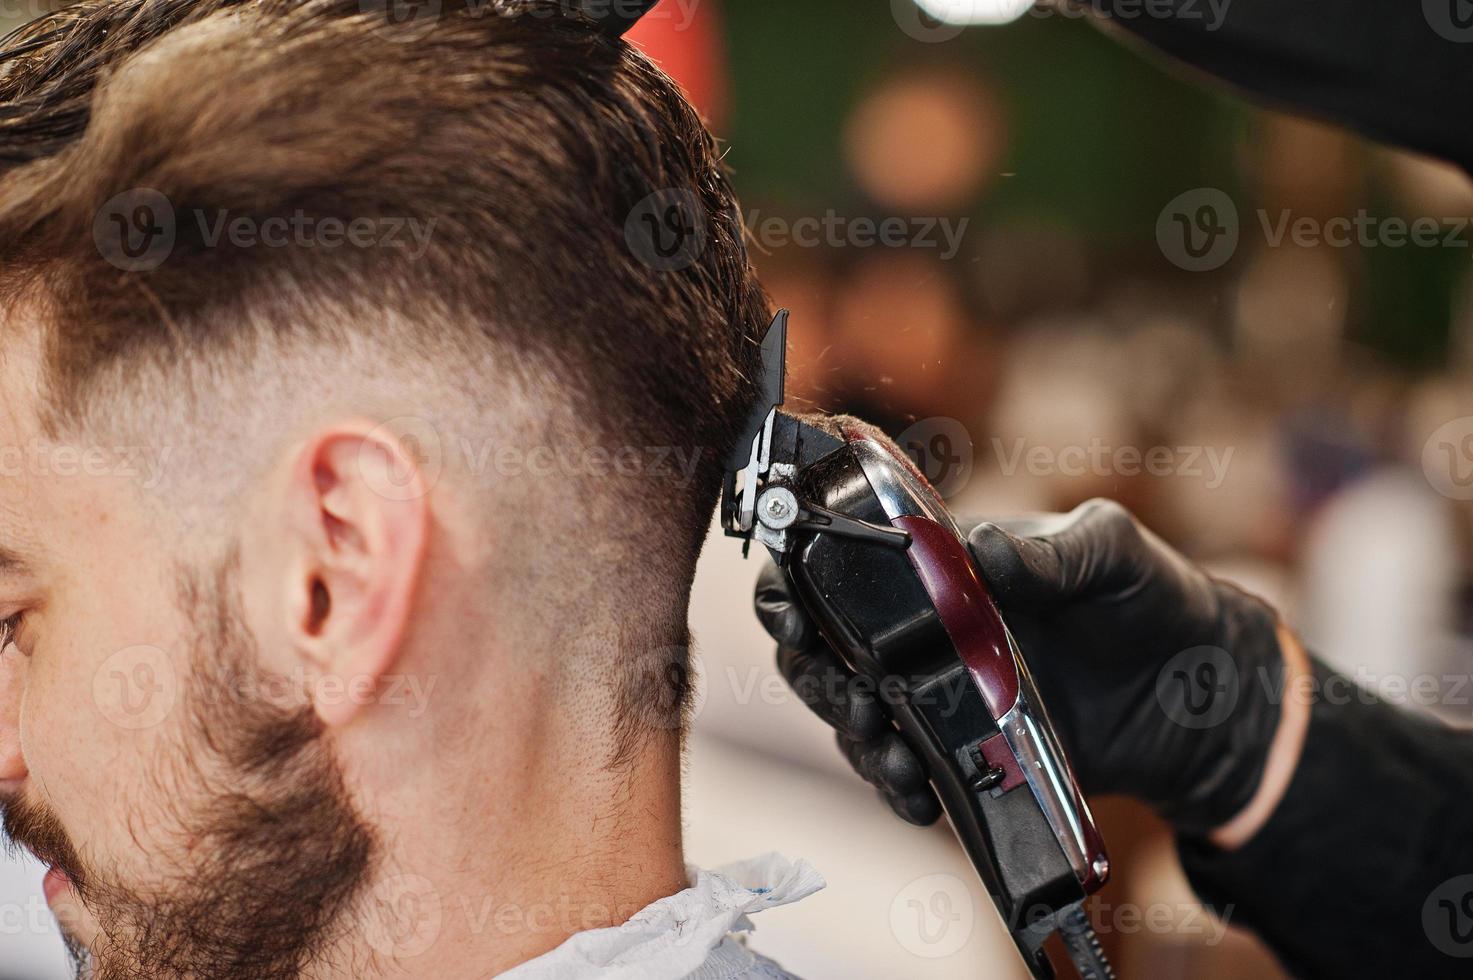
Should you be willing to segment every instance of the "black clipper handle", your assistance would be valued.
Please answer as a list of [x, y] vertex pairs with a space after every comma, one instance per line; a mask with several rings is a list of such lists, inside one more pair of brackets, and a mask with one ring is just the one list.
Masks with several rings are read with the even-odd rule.
[[853, 668], [900, 694], [886, 703], [906, 742], [921, 756], [948, 817], [1036, 978], [1053, 976], [1042, 942], [1072, 919], [1084, 898], [1102, 886], [1110, 870], [1104, 845], [1020, 655], [946, 507], [910, 461], [860, 432], [822, 458], [796, 469], [790, 480], [796, 498], [853, 520], [908, 532], [910, 545], [901, 549], [853, 535], [823, 533], [822, 528], [796, 528], [784, 558], [786, 572], [796, 593], [829, 642]]

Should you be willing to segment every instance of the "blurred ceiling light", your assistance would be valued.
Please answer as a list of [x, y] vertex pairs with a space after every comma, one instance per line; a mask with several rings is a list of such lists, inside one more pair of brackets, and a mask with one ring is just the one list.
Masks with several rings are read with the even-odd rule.
[[969, 205], [999, 165], [1008, 145], [1002, 108], [983, 80], [967, 72], [926, 70], [888, 77], [857, 106], [846, 123], [845, 152], [849, 167], [868, 196], [878, 204], [910, 214], [942, 214]]
[[998, 25], [1010, 23], [1024, 15], [1034, 4], [1034, 0], [914, 0], [917, 6], [928, 15], [943, 23], [959, 25]]

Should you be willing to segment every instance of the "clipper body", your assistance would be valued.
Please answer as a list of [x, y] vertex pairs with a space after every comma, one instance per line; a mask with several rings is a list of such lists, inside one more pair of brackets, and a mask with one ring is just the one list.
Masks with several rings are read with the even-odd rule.
[[1077, 967], [1087, 980], [1112, 976], [1080, 906], [1084, 898], [1102, 886], [1110, 870], [1105, 848], [1020, 652], [977, 570], [960, 532], [944, 504], [912, 462], [862, 431], [825, 432], [779, 411], [786, 314], [780, 314], [763, 345], [769, 397], [749, 450], [733, 453], [732, 464], [745, 457], [741, 482], [731, 466], [722, 511], [727, 532], [765, 544], [830, 644], [857, 673], [885, 686], [887, 707], [906, 741], [921, 756], [946, 814], [1035, 977], [1055, 975], [1041, 944], [1059, 930]]

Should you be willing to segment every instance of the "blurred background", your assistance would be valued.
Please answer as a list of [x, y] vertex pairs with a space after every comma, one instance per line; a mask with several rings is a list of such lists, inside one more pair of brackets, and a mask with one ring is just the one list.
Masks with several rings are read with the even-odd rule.
[[[1473, 693], [1448, 680], [1470, 675], [1469, 499], [1473, 497], [1473, 313], [1468, 306], [1473, 185], [1455, 168], [1369, 144], [1336, 128], [1252, 107], [1067, 10], [922, 0], [665, 0], [633, 37], [686, 87], [724, 142], [749, 225], [752, 253], [777, 304], [792, 309], [789, 401], [869, 417], [899, 439], [963, 516], [1066, 509], [1096, 494], [1118, 498], [1182, 551], [1272, 599], [1320, 655], [1381, 694], [1415, 703], [1409, 679], [1436, 677], [1438, 694], [1420, 706], [1466, 722]], [[719, 537], [706, 549], [693, 614], [704, 675], [688, 767], [688, 858], [706, 867], [772, 850], [812, 861], [831, 883], [811, 900], [756, 917], [752, 945], [808, 978], [1019, 977], [1024, 972], [948, 829], [903, 826], [845, 766], [822, 725], [785, 691], [749, 604], [759, 564]], [[1139, 806], [1096, 800], [1116, 872], [1091, 911], [1123, 977], [1274, 977], [1276, 968], [1249, 935], [1207, 917], [1180, 876], [1165, 828]], [[0, 867], [0, 977], [41, 980], [64, 975], [48, 921], [25, 912], [39, 892], [39, 869], [17, 862]], [[13, 25], [35, 12], [3, 6]]]
[[[1374, 145], [1340, 129], [1251, 106], [1075, 11], [1035, 8], [1007, 24], [949, 24], [902, 3], [840, 0], [701, 2], [686, 30], [670, 0], [637, 36], [702, 106], [728, 150], [757, 263], [776, 304], [792, 309], [789, 398], [878, 421], [912, 453], [962, 516], [1067, 509], [1097, 494], [1118, 498], [1186, 554], [1272, 599], [1319, 654], [1376, 692], [1465, 722], [1470, 716], [1469, 561], [1473, 436], [1469, 291], [1473, 185], [1455, 168]], [[1023, 973], [948, 829], [906, 827], [845, 767], [825, 729], [774, 678], [771, 644], [752, 620], [747, 599], [760, 561], [741, 562], [731, 541], [711, 539], [698, 582], [694, 629], [706, 676], [690, 761], [690, 857], [709, 864], [772, 848], [814, 861], [831, 885], [807, 902], [757, 918], [753, 945], [807, 977], [1013, 977]], [[1166, 829], [1141, 807], [1107, 798], [1093, 802], [1110, 845], [1116, 876], [1094, 904], [1094, 920], [1123, 977], [1202, 978], [1281, 976], [1251, 936], [1207, 919], [1181, 876]], [[925, 0], [955, 21], [1007, 19], [995, 4]], [[864, 234], [886, 224], [907, 230], [883, 244]], [[1407, 693], [1419, 677], [1439, 693], [1419, 700]], [[1397, 236], [1422, 221], [1422, 245]]]

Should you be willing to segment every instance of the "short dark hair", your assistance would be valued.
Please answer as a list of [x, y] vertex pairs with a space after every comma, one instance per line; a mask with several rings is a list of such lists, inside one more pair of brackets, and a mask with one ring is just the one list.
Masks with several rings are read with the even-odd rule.
[[[701, 453], [691, 481], [630, 507], [632, 522], [659, 516], [661, 536], [679, 541], [676, 575], [689, 579], [718, 493], [721, 463], [754, 396], [759, 336], [769, 317], [768, 301], [747, 259], [740, 216], [714, 140], [673, 82], [628, 44], [605, 36], [558, 0], [443, 0], [432, 23], [395, 24], [359, 0], [84, 0], [26, 26], [0, 45], [0, 303], [39, 291], [47, 308], [46, 407], [51, 432], [83, 427], [118, 386], [93, 383], [128, 362], [184, 363], [194, 357], [225, 358], [247, 342], [241, 312], [281, 334], [353, 329], [312, 314], [325, 303], [393, 312], [409, 329], [391, 343], [454, 367], [479, 346], [510, 354], [575, 398], [589, 427], [624, 445], [691, 447]], [[253, 248], [205, 240], [201, 229], [178, 221], [166, 262], [132, 267], [98, 243], [99, 223], [111, 207], [137, 205], [142, 196], [166, 201], [176, 211], [319, 221], [388, 216], [434, 219], [436, 232], [417, 261], [392, 248]], [[663, 241], [674, 222], [683, 240]]]

